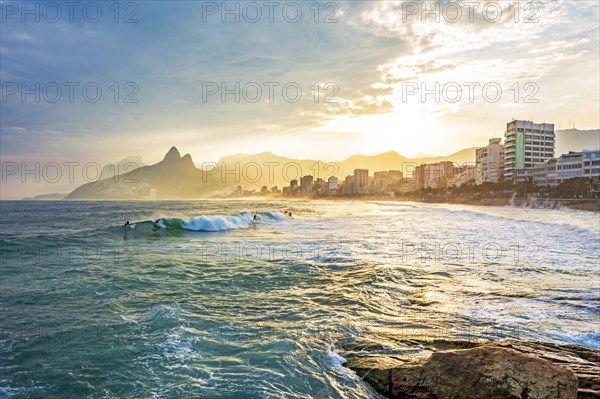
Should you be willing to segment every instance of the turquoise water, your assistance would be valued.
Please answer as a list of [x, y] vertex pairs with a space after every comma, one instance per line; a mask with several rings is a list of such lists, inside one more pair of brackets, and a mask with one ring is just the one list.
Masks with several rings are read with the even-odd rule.
[[[374, 398], [379, 397], [342, 364], [334, 349], [343, 340], [365, 338], [376, 340], [392, 351], [401, 347], [404, 337], [514, 338], [579, 344], [599, 348], [600, 274], [599, 266], [600, 222], [597, 214], [570, 210], [545, 210], [381, 202], [321, 201], [218, 201], [134, 202], [0, 202], [0, 398]], [[126, 219], [136, 226], [122, 227]], [[293, 220], [281, 212], [291, 211]]]

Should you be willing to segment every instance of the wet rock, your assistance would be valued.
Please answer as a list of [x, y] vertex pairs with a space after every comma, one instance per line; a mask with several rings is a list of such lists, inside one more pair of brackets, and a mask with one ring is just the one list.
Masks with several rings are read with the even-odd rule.
[[340, 353], [347, 359], [347, 367], [353, 370], [376, 390], [388, 398], [417, 399], [452, 399], [456, 398], [471, 399], [534, 399], [599, 398], [600, 370], [600, 352], [575, 345], [559, 345], [514, 341], [484, 342], [439, 340], [431, 342], [412, 341], [406, 350], [397, 350], [392, 353], [385, 353], [371, 345], [372, 352], [350, 346]]

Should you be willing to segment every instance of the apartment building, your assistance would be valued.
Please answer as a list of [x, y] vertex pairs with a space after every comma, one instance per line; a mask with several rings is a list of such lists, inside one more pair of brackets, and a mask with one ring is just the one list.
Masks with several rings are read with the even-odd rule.
[[531, 121], [517, 120], [513, 120], [507, 124], [507, 128], [505, 133], [504, 154], [504, 177], [515, 181], [519, 170], [530, 169], [535, 165], [543, 164], [554, 157], [555, 141], [554, 124], [548, 124], [546, 123], [538, 124]]
[[476, 174], [475, 179], [477, 184], [481, 184], [484, 182], [498, 182], [502, 177], [504, 169], [504, 147], [501, 142], [501, 138], [491, 138], [487, 146], [476, 149]]

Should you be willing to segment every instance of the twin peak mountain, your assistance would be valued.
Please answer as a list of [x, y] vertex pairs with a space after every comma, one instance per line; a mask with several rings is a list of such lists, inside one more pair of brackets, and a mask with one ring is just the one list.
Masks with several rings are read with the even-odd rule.
[[131, 166], [127, 167], [128, 172], [101, 180], [84, 184], [73, 191], [65, 198], [70, 199], [110, 199], [114, 200], [121, 199], [190, 199], [197, 198], [208, 192], [214, 191], [213, 185], [204, 184], [204, 172], [195, 166], [191, 156], [187, 154], [182, 157], [176, 147], [172, 147], [161, 161], [153, 165], [143, 166], [132, 170]]
[[192, 158], [190, 154], [186, 154], [185, 156], [181, 157], [180, 153], [174, 145], [167, 153], [163, 159], [158, 165], [165, 167], [172, 167], [191, 170], [196, 168], [193, 162]]

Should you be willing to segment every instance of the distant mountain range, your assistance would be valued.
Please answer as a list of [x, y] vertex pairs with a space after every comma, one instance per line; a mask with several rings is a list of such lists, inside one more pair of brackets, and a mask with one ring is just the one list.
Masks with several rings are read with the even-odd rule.
[[[475, 148], [468, 148], [447, 156], [416, 158], [407, 158], [393, 151], [370, 156], [366, 155], [353, 155], [343, 161], [329, 162], [308, 159], [302, 160], [284, 157], [267, 152], [256, 154], [240, 154], [223, 157], [218, 161], [218, 165], [225, 164], [228, 169], [233, 169], [235, 164], [239, 163], [242, 170], [241, 176], [251, 177], [249, 164], [254, 163], [261, 165], [273, 165], [272, 173], [275, 177], [275, 182], [281, 186], [282, 182], [276, 180], [280, 177], [289, 177], [284, 181], [288, 184], [295, 171], [295, 165], [299, 165], [302, 171], [301, 175], [311, 175], [324, 178], [334, 175], [342, 179], [346, 176], [353, 174], [355, 169], [369, 169], [371, 175], [375, 171], [399, 170], [410, 165], [443, 161], [450, 161], [461, 164], [475, 161]], [[263, 172], [268, 174], [268, 167], [263, 167]], [[242, 172], [245, 164], [248, 172]], [[268, 183], [268, 176], [266, 176], [265, 184]]]
[[[182, 157], [176, 147], [172, 147], [161, 161], [153, 165], [143, 166], [115, 177], [114, 169], [104, 170], [102, 176], [110, 176], [105, 179], [80, 186], [68, 195], [66, 199], [134, 199], [155, 198], [151, 194], [151, 188], [157, 199], [187, 199], [208, 196], [220, 192], [231, 191], [239, 185], [246, 189], [277, 186], [282, 187], [288, 185], [290, 180], [305, 175], [311, 175], [325, 179], [333, 175], [342, 180], [356, 169], [369, 169], [371, 176], [375, 171], [398, 170], [406, 170], [413, 165], [444, 161], [451, 161], [458, 164], [474, 164], [476, 148], [467, 148], [447, 156], [414, 158], [407, 158], [393, 151], [371, 156], [363, 155], [354, 155], [342, 161], [329, 163], [318, 160], [302, 160], [284, 157], [267, 152], [256, 154], [239, 154], [222, 157], [216, 165], [206, 166], [204, 170], [195, 166], [191, 156], [187, 154]], [[600, 130], [586, 131], [572, 129], [557, 131], [557, 155], [573, 150], [600, 147]], [[143, 165], [140, 157], [124, 159], [139, 165]]]

